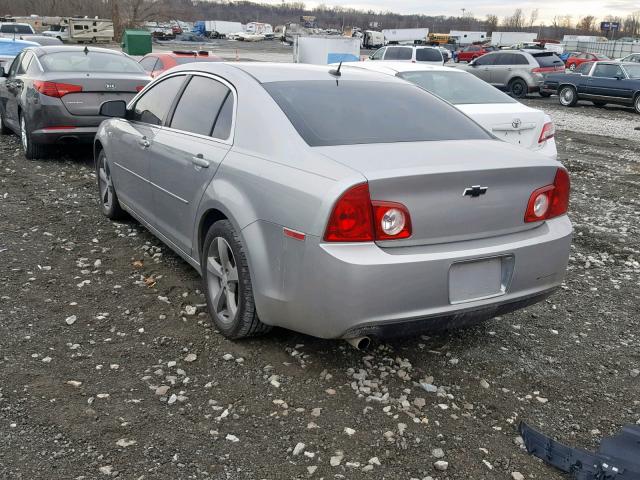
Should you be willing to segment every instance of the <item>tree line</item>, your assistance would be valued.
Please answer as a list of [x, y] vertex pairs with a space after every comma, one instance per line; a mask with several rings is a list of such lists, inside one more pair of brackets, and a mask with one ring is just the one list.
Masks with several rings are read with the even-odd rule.
[[599, 34], [600, 20], [621, 22], [620, 36], [640, 36], [640, 10], [625, 17], [607, 17], [601, 20], [591, 15], [580, 16], [562, 15], [554, 17], [550, 24], [546, 25], [539, 20], [539, 13], [537, 9], [527, 12], [520, 8], [515, 9], [512, 15], [500, 18], [496, 15], [487, 15], [483, 18], [477, 18], [470, 11], [458, 16], [403, 15], [388, 11], [361, 10], [337, 6], [329, 7], [323, 4], [311, 9], [302, 2], [285, 2], [277, 5], [263, 4], [251, 1], [217, 0], [0, 0], [0, 14], [17, 16], [35, 14], [46, 16], [96, 16], [113, 19], [117, 32], [125, 27], [138, 25], [146, 21], [165, 21], [177, 19], [188, 21], [203, 20], [225, 20], [242, 22], [257, 21], [278, 25], [298, 21], [302, 15], [315, 16], [321, 28], [341, 29], [348, 26], [370, 29], [427, 27], [433, 32], [447, 33], [451, 30], [507, 31], [535, 31], [540, 38], [561, 38], [566, 34]]

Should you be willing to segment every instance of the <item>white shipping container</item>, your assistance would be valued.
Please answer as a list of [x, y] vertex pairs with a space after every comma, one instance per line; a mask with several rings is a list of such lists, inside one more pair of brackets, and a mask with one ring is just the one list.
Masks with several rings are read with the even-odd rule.
[[351, 62], [360, 60], [360, 39], [356, 38], [342, 37], [323, 37], [297, 36], [294, 41], [293, 60], [296, 63], [301, 63], [323, 65], [342, 62]]
[[454, 37], [457, 43], [462, 46], [469, 45], [487, 40], [487, 32], [462, 31], [452, 30], [450, 32], [450, 37]]
[[527, 42], [533, 42], [537, 37], [537, 33], [523, 32], [493, 32], [491, 39], [491, 45], [500, 47], [501, 46], [509, 46]]
[[426, 43], [429, 32], [429, 28], [413, 28], [411, 29], [388, 29], [382, 30], [387, 44], [392, 42], [403, 43], [407, 43], [422, 42]]

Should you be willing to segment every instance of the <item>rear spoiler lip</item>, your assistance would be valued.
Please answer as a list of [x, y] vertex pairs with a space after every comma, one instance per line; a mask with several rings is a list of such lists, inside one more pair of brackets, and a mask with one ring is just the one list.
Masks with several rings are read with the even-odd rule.
[[603, 439], [599, 451], [594, 453], [578, 448], [569, 447], [534, 429], [522, 421], [518, 428], [526, 449], [531, 454], [564, 472], [572, 474], [572, 478], [578, 480], [640, 480], [640, 425], [631, 425], [624, 427], [621, 433], [616, 436]]

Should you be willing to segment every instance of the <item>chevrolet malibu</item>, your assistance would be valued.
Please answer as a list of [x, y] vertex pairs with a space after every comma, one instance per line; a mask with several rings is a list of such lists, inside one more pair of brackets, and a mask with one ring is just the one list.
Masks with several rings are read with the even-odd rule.
[[94, 146], [101, 210], [112, 220], [129, 213], [201, 273], [211, 316], [218, 330], [231, 339], [260, 334], [276, 325], [319, 337], [352, 339], [373, 336], [393, 336], [478, 322], [541, 301], [563, 282], [573, 229], [567, 215], [569, 188], [568, 172], [557, 161], [500, 141], [448, 103], [401, 79], [363, 70], [305, 65], [203, 63], [180, 66], [160, 76], [127, 105], [122, 101], [104, 102], [100, 113], [114, 118], [101, 123]]

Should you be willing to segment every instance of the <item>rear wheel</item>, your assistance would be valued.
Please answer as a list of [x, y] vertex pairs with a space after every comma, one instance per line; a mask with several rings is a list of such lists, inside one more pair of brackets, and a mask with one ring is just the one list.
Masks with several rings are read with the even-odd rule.
[[640, 94], [637, 94], [634, 101], [634, 108], [636, 112], [640, 114]]
[[570, 86], [562, 86], [559, 92], [559, 101], [561, 105], [568, 107], [572, 107], [576, 105], [578, 100], [577, 92], [574, 87]]
[[20, 118], [20, 131], [21, 143], [23, 148], [24, 154], [27, 159], [39, 159], [44, 157], [46, 152], [46, 147], [40, 144], [34, 143], [31, 135], [31, 131], [25, 118], [21, 113]]
[[96, 172], [100, 198], [99, 199], [102, 212], [108, 219], [117, 220], [126, 218], [126, 213], [121, 207], [113, 183], [110, 166], [107, 160], [105, 151], [101, 149], [96, 164]]
[[606, 102], [598, 101], [593, 101], [593, 103], [596, 107], [601, 108], [602, 108], [608, 104]]
[[269, 331], [270, 327], [259, 320], [256, 310], [253, 294], [253, 289], [246, 254], [243, 246], [231, 223], [227, 220], [222, 220], [213, 224], [209, 230], [204, 241], [201, 265], [207, 300], [210, 314], [217, 329], [226, 337], [232, 339], [238, 339], [262, 334]]
[[525, 98], [528, 92], [528, 87], [525, 81], [519, 78], [512, 80], [509, 84], [508, 91], [513, 97], [520, 98]]

